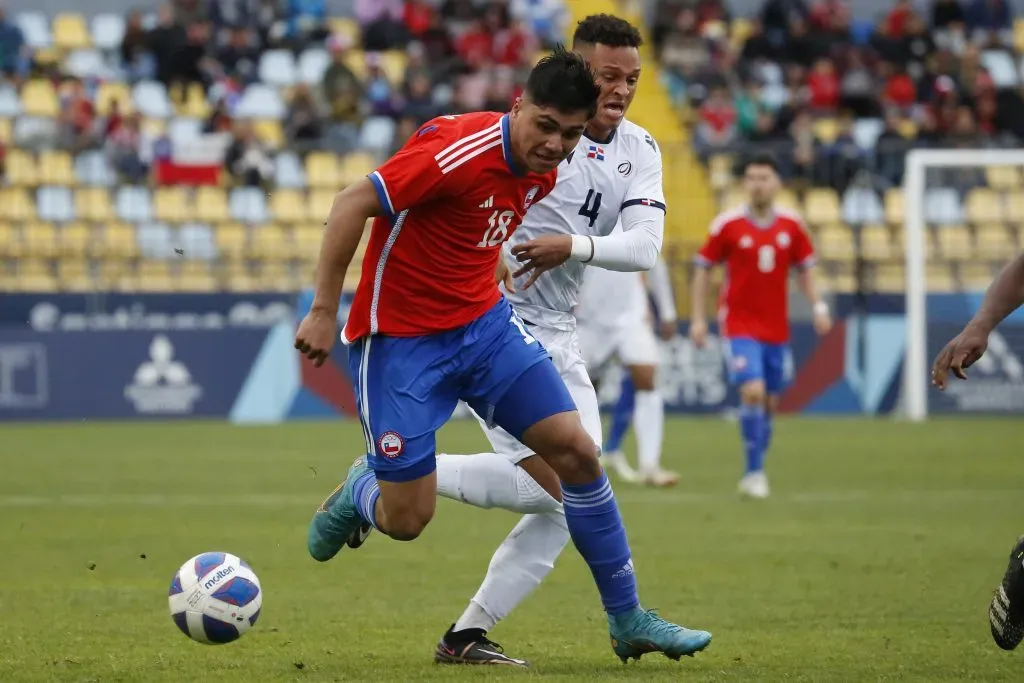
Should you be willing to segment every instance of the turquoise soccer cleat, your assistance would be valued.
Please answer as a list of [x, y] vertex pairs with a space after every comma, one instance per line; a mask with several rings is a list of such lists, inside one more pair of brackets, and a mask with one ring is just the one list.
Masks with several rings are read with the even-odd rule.
[[693, 630], [676, 625], [661, 618], [652, 610], [645, 610], [638, 606], [629, 612], [617, 615], [608, 615], [609, 629], [613, 650], [625, 663], [629, 658], [638, 659], [645, 653], [661, 652], [671, 659], [678, 660], [684, 655], [691, 656], [707, 647], [711, 643], [712, 635], [706, 631]]
[[318, 561], [324, 562], [333, 558], [354, 535], [359, 536], [360, 530], [365, 524], [358, 512], [353, 495], [354, 485], [357, 479], [370, 469], [364, 457], [359, 457], [353, 463], [349, 470], [346, 478], [317, 509], [308, 527], [307, 546], [310, 555]]

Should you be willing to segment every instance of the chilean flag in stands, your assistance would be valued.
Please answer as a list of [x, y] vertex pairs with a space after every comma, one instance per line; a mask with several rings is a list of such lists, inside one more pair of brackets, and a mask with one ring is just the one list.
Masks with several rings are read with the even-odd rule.
[[157, 183], [164, 185], [218, 185], [224, 166], [225, 152], [231, 141], [231, 134], [223, 133], [201, 135], [195, 138], [173, 141], [165, 135], [154, 143], [154, 172]]

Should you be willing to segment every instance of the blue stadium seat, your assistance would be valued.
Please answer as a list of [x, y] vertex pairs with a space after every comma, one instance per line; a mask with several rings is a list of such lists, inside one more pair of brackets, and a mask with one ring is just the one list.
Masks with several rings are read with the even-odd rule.
[[278, 188], [289, 189], [301, 189], [306, 187], [306, 182], [305, 175], [301, 160], [293, 153], [284, 151], [277, 155], [275, 162], [275, 184]]
[[80, 184], [84, 185], [109, 187], [115, 184], [117, 178], [104, 153], [99, 151], [87, 151], [76, 157], [74, 167], [75, 176]]
[[180, 142], [194, 139], [200, 136], [202, 133], [203, 122], [198, 119], [186, 117], [174, 117], [168, 123], [167, 135], [172, 142]]
[[189, 223], [183, 225], [180, 230], [179, 237], [180, 247], [187, 259], [198, 260], [215, 260], [218, 255], [212, 229], [209, 225], [200, 223]]
[[885, 129], [885, 124], [883, 120], [876, 118], [863, 118], [858, 120], [853, 124], [852, 134], [854, 141], [860, 149], [870, 152], [875, 150], [877, 141]]
[[19, 96], [16, 90], [7, 84], [0, 87], [0, 117], [12, 118], [18, 116], [21, 112], [21, 106]]
[[325, 72], [330, 64], [331, 58], [327, 51], [321, 48], [310, 48], [301, 53], [298, 63], [298, 78], [300, 82], [313, 85], [317, 85], [321, 83]]
[[77, 49], [70, 51], [64, 62], [64, 68], [66, 72], [81, 79], [98, 78], [108, 75], [110, 70], [105, 63], [100, 53], [93, 49]]
[[257, 83], [248, 86], [236, 106], [234, 117], [240, 119], [267, 119], [280, 120], [284, 118], [286, 111], [285, 105], [276, 89], [267, 85]]
[[882, 222], [884, 218], [884, 212], [882, 203], [878, 195], [870, 188], [853, 187], [847, 190], [843, 197], [842, 210], [843, 220], [852, 225], [860, 225], [878, 223]]
[[143, 222], [152, 220], [152, 205], [149, 191], [146, 187], [128, 186], [118, 187], [115, 203], [116, 211], [119, 219], [129, 222]]
[[125, 30], [124, 16], [115, 14], [98, 14], [92, 18], [90, 28], [93, 43], [97, 49], [108, 51], [118, 50], [122, 42]]
[[381, 156], [385, 156], [390, 148], [394, 137], [396, 125], [393, 119], [389, 117], [370, 117], [364, 123], [360, 132], [360, 146]]
[[296, 82], [297, 73], [295, 60], [291, 52], [287, 50], [268, 50], [261, 55], [258, 70], [259, 79], [266, 84], [284, 88], [293, 86]]
[[140, 253], [144, 258], [157, 259], [170, 259], [174, 257], [177, 243], [169, 226], [162, 223], [152, 223], [144, 222], [136, 227], [136, 239]]
[[69, 187], [49, 186], [42, 186], [37, 191], [37, 211], [40, 219], [49, 222], [66, 222], [74, 220], [76, 216], [72, 192]]
[[44, 49], [50, 47], [52, 43], [52, 38], [48, 19], [43, 12], [23, 12], [18, 14], [15, 21], [22, 31], [26, 45], [34, 49]]
[[925, 217], [926, 222], [930, 224], [943, 225], [958, 224], [964, 222], [963, 208], [957, 191], [951, 188], [933, 187], [926, 190], [924, 201]]
[[269, 218], [265, 194], [260, 189], [249, 187], [232, 189], [229, 199], [229, 216], [234, 220], [250, 224], [257, 224], [267, 222]]
[[163, 84], [156, 81], [141, 81], [134, 86], [132, 96], [133, 102], [137, 110], [145, 117], [163, 119], [171, 117], [174, 113], [172, 105]]

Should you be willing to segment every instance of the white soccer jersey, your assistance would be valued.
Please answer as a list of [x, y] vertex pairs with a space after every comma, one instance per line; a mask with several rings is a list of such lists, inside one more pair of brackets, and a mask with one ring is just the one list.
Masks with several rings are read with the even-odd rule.
[[[618, 223], [621, 211], [628, 206], [649, 206], [665, 210], [661, 154], [653, 138], [641, 127], [625, 119], [607, 142], [598, 142], [583, 136], [573, 153], [559, 165], [556, 187], [542, 201], [532, 206], [519, 227], [505, 246], [505, 255], [511, 266], [515, 261], [508, 252], [513, 246], [546, 234], [573, 234], [600, 237], [609, 235]], [[530, 289], [507, 295], [521, 317], [535, 324], [566, 330], [575, 329], [574, 309], [586, 264], [569, 260], [560, 267], [543, 274]]]

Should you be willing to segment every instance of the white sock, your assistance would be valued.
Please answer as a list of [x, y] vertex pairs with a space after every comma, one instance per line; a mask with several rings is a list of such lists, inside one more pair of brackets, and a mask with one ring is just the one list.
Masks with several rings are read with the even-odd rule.
[[491, 560], [486, 577], [464, 613], [457, 621], [454, 630], [477, 628], [489, 631], [523, 601], [554, 567], [554, 563], [570, 538], [564, 514], [560, 511], [525, 515], [495, 552]]
[[561, 510], [561, 504], [554, 498], [523, 469], [497, 453], [482, 453], [471, 455], [437, 454], [436, 462], [438, 495], [486, 509], [495, 507], [526, 514], [548, 512]]
[[660, 465], [664, 427], [664, 406], [662, 396], [658, 390], [651, 391], [638, 391], [635, 397], [634, 420], [634, 429], [637, 445], [639, 469], [643, 471], [656, 470]]

